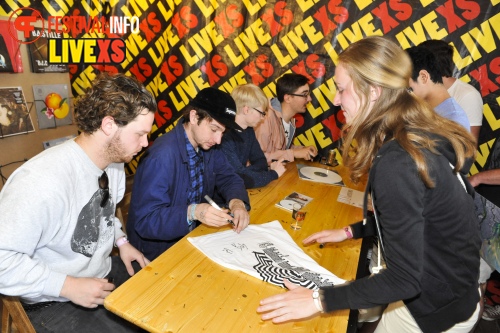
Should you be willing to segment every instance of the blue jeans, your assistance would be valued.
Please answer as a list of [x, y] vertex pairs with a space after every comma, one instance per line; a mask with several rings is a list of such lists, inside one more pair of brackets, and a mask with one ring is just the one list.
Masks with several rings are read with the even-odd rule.
[[[27, 311], [27, 314], [37, 333], [54, 332], [94, 333], [135, 332], [146, 332], [131, 323], [107, 310], [102, 305], [92, 309], [79, 306], [71, 302], [58, 302], [37, 310]], [[108, 277], [112, 277], [114, 285], [117, 287], [127, 280], [129, 276], [124, 265], [119, 256], [112, 256], [112, 268]], [[134, 261], [133, 266], [136, 273], [141, 267]]]

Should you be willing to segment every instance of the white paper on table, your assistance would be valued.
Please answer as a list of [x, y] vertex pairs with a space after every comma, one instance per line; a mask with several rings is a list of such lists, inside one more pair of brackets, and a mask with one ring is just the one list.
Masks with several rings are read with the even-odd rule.
[[341, 190], [337, 199], [337, 201], [343, 203], [351, 205], [356, 207], [363, 208], [364, 192], [358, 191], [350, 188], [344, 187]]
[[298, 247], [290, 236], [277, 220], [263, 224], [257, 225], [250, 225], [239, 234], [231, 230], [224, 231], [197, 237], [188, 237], [189, 242], [213, 261], [227, 268], [241, 271], [259, 279], [279, 286], [284, 287], [283, 280], [285, 278], [298, 285], [311, 289], [318, 287], [341, 284], [345, 282], [321, 266]]

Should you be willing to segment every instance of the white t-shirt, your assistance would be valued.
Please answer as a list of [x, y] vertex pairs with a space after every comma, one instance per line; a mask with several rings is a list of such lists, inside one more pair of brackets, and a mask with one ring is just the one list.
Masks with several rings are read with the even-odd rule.
[[288, 149], [290, 145], [291, 141], [291, 122], [286, 123], [282, 118], [282, 122], [285, 134], [285, 138], [287, 143], [286, 148]]
[[206, 235], [195, 237], [188, 237], [188, 241], [213, 261], [227, 268], [241, 271], [254, 277], [270, 283], [284, 287], [283, 280], [288, 279], [294, 284], [311, 289], [319, 287], [338, 285], [346, 282], [321, 266], [302, 250], [282, 227], [279, 221], [275, 220], [270, 222], [258, 225], [250, 225], [236, 237], [232, 230], [221, 231]]
[[482, 126], [483, 110], [483, 101], [480, 92], [476, 88], [469, 84], [458, 79], [454, 83], [448, 90], [448, 92], [465, 111], [469, 120], [470, 126]]

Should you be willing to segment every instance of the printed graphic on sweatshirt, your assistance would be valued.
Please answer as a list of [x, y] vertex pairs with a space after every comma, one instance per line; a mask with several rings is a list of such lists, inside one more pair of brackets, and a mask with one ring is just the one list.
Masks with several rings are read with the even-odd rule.
[[99, 189], [94, 194], [90, 200], [82, 209], [79, 215], [77, 223], [71, 242], [71, 247], [74, 252], [80, 253], [88, 257], [92, 257], [96, 250], [109, 240], [114, 234], [114, 203], [112, 202], [111, 195], [104, 208], [100, 207], [103, 191]]

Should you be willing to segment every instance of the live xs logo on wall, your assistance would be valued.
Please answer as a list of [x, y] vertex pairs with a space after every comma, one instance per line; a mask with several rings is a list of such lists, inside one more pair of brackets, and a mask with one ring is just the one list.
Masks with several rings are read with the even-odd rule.
[[[26, 0], [21, 4], [17, 1], [0, 3], [0, 15], [17, 23], [19, 31], [25, 32], [28, 26], [43, 20], [45, 29], [59, 30], [63, 37], [52, 41], [52, 60], [69, 64], [73, 94], [80, 95], [100, 71], [121, 72], [137, 77], [158, 100], [158, 110], [150, 138], [151, 142], [172, 128], [187, 104], [202, 88], [212, 86], [230, 92], [237, 84], [254, 83], [261, 87], [269, 97], [275, 96], [275, 81], [286, 72], [303, 73], [310, 81], [312, 101], [308, 106], [308, 112], [298, 117], [295, 144], [315, 145], [322, 154], [337, 146], [343, 121], [342, 113], [332, 103], [336, 90], [332, 80], [338, 54], [355, 41], [370, 35], [386, 35], [392, 37], [405, 49], [429, 39], [437, 39], [452, 43], [455, 48], [455, 76], [475, 86], [481, 93], [484, 102], [483, 119], [477, 158], [471, 173], [499, 164], [492, 159], [498, 154], [492, 154], [500, 128], [500, 0], [393, 0], [389, 1], [367, 0], [294, 0], [290, 1], [234, 0], [203, 1], [199, 0], [119, 0], [111, 2], [52, 0], [44, 1]], [[126, 167], [129, 173], [134, 173], [140, 156]], [[40, 16], [34, 19], [34, 11]]]

